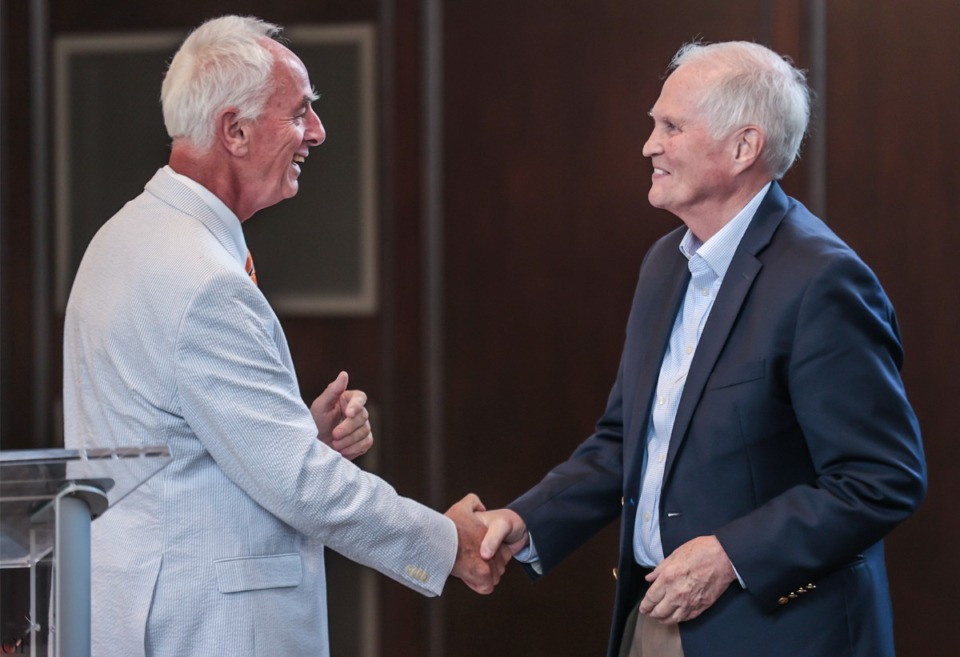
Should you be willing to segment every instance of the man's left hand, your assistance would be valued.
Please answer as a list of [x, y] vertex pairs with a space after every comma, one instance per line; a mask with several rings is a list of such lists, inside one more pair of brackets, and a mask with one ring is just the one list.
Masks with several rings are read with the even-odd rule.
[[352, 460], [366, 453], [373, 446], [373, 435], [369, 420], [369, 414], [365, 407], [367, 397], [365, 393], [359, 390], [347, 390], [348, 376], [347, 372], [341, 372], [336, 378], [311, 405], [310, 410], [318, 429], [318, 439], [325, 443], [345, 457]]
[[651, 585], [640, 605], [640, 612], [667, 624], [674, 624], [695, 618], [712, 605], [736, 578], [733, 566], [716, 536], [701, 536], [682, 545], [665, 559], [645, 578]]

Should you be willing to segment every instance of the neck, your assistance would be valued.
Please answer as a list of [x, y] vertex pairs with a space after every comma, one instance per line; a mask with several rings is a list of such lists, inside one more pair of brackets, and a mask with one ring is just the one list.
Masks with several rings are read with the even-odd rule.
[[169, 165], [176, 172], [190, 178], [203, 186], [215, 195], [243, 222], [253, 215], [254, 211], [246, 207], [241, 192], [241, 185], [229, 161], [229, 155], [219, 152], [216, 146], [207, 151], [201, 151], [186, 143], [175, 141], [171, 150]]
[[739, 187], [733, 195], [724, 199], [720, 199], [706, 207], [698, 207], [696, 212], [680, 217], [683, 222], [688, 228], [701, 242], [705, 242], [712, 237], [731, 221], [770, 180], [765, 179], [756, 181], [752, 184]]

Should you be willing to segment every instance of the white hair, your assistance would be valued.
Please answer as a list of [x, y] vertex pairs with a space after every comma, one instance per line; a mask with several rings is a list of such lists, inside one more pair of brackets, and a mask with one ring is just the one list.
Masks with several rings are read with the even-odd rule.
[[275, 57], [266, 46], [265, 40], [278, 38], [282, 28], [253, 17], [224, 16], [205, 22], [189, 34], [173, 58], [162, 84], [161, 99], [165, 125], [170, 138], [187, 140], [197, 149], [206, 150], [213, 144], [216, 115], [227, 108], [236, 108], [240, 120], [254, 120], [261, 115], [272, 90], [270, 82]]
[[793, 66], [790, 60], [759, 44], [740, 41], [710, 44], [690, 43], [683, 46], [674, 57], [669, 67], [670, 71], [689, 65], [705, 65], [710, 74], [719, 73], [719, 78], [705, 87], [699, 106], [706, 117], [713, 137], [719, 139], [748, 124], [755, 124], [763, 130], [766, 138], [766, 147], [761, 157], [774, 179], [780, 179], [796, 160], [810, 120], [811, 93], [804, 73]]

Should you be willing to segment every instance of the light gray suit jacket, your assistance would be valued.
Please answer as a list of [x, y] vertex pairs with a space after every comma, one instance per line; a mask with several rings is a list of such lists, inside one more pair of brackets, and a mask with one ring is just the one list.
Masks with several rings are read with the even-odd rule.
[[327, 546], [426, 595], [439, 595], [454, 563], [457, 541], [455, 525], [446, 517], [396, 493], [386, 482], [361, 470], [316, 439], [317, 429], [302, 399], [283, 331], [268, 302], [244, 272], [246, 249], [239, 223], [225, 222], [188, 187], [161, 169], [138, 196], [106, 223], [91, 242], [77, 274], [66, 312], [64, 348], [64, 410], [66, 445], [73, 448], [167, 443], [174, 458], [169, 466], [93, 524], [93, 655], [242, 655], [328, 656], [323, 547]]

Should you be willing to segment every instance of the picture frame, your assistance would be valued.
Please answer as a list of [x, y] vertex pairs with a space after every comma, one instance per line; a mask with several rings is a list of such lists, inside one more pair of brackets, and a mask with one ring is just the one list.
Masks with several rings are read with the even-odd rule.
[[[291, 25], [282, 35], [305, 65], [321, 99], [314, 104], [326, 130], [326, 140], [304, 163], [296, 196], [258, 213], [243, 224], [246, 240], [255, 256], [260, 287], [279, 316], [375, 315], [377, 308], [377, 250], [378, 206], [377, 199], [376, 30], [373, 24]], [[162, 80], [170, 60], [185, 36], [181, 31], [62, 35], [54, 39], [55, 289], [56, 306], [63, 312], [82, 255], [96, 231], [128, 201], [142, 192], [143, 186], [169, 158], [170, 140], [164, 128], [159, 98]]]

